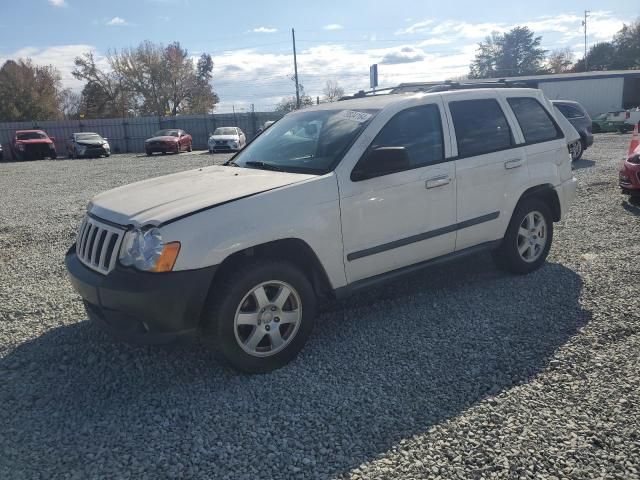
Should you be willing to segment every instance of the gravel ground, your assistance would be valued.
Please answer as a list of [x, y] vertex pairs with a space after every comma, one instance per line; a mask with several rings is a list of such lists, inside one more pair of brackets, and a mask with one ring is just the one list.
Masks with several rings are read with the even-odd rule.
[[365, 479], [484, 478], [640, 478], [640, 262], [640, 206], [627, 202], [616, 186], [618, 162], [626, 150], [630, 136], [609, 134], [596, 137], [596, 144], [576, 166], [580, 193], [568, 219], [557, 226], [550, 261], [536, 273], [519, 278], [497, 271], [486, 256], [433, 269], [329, 306], [322, 312], [309, 345], [291, 365], [267, 376], [244, 376], [219, 365], [203, 346], [136, 347], [117, 343], [90, 324], [64, 273], [63, 256], [72, 241], [89, 198], [102, 190], [140, 179], [213, 163], [211, 155], [197, 154], [153, 158], [116, 156], [109, 159], [0, 164], [0, 478], [202, 478], [221, 479], [340, 478]]

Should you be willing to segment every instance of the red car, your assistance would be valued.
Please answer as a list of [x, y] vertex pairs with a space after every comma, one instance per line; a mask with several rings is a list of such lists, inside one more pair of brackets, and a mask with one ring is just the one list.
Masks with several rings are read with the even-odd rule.
[[621, 166], [619, 174], [619, 184], [623, 193], [633, 196], [640, 196], [640, 142], [638, 139], [638, 126], [636, 126], [627, 157]]
[[179, 153], [182, 151], [192, 152], [192, 136], [180, 129], [165, 129], [155, 133], [154, 137], [150, 138], [145, 141], [145, 149], [147, 156], [151, 156], [154, 153], [159, 152], [164, 154], [169, 153]]
[[47, 133], [42, 130], [20, 130], [15, 132], [14, 138], [11, 147], [13, 157], [17, 160], [42, 159], [47, 158], [56, 159], [57, 155], [54, 137], [49, 137]]

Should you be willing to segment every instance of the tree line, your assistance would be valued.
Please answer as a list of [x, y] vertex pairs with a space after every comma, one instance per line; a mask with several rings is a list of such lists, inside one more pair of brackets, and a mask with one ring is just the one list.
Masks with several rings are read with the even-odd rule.
[[477, 79], [510, 77], [528, 75], [577, 72], [622, 69], [640, 69], [640, 21], [635, 21], [618, 31], [611, 42], [603, 42], [593, 45], [588, 51], [586, 57], [574, 62], [574, 54], [567, 48], [549, 52], [541, 47], [542, 36], [536, 36], [528, 27], [516, 27], [505, 33], [494, 33], [478, 44], [475, 57], [471, 64], [468, 77]]
[[212, 86], [213, 59], [208, 53], [202, 54], [196, 62], [178, 42], [164, 45], [146, 41], [136, 47], [108, 52], [105, 62], [97, 62], [92, 52], [88, 52], [75, 59], [74, 77], [85, 82], [83, 89], [79, 93], [63, 88], [60, 72], [52, 66], [38, 66], [29, 59], [8, 60], [0, 69], [0, 121], [12, 121], [120, 117], [144, 115], [170, 115], [210, 113], [219, 99]]

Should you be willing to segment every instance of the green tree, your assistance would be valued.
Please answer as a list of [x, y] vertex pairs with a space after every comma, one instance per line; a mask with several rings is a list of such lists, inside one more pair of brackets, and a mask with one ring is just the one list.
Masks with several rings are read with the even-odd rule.
[[529, 75], [544, 72], [543, 66], [547, 51], [540, 47], [542, 36], [537, 36], [527, 27], [516, 27], [504, 34], [494, 33], [478, 45], [478, 50], [470, 69], [470, 78], [485, 78]]
[[628, 25], [624, 25], [622, 29], [614, 36], [613, 43], [616, 49], [616, 54], [613, 67], [620, 69], [636, 69], [640, 68], [640, 19]]
[[[594, 45], [588, 50], [587, 57], [587, 66], [590, 71], [596, 71], [609, 70], [613, 68], [617, 61], [617, 50], [614, 44], [610, 42], [602, 42]], [[581, 58], [575, 65], [573, 70], [577, 72], [585, 72], [585, 59]]]
[[53, 66], [37, 66], [29, 59], [7, 60], [0, 69], [0, 121], [19, 121], [60, 119], [63, 115], [63, 98], [66, 92], [62, 87], [60, 72]]

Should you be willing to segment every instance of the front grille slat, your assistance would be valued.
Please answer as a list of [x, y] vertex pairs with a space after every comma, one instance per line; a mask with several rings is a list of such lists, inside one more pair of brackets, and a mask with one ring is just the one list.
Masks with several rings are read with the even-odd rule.
[[115, 267], [120, 245], [124, 236], [125, 231], [117, 226], [107, 225], [92, 217], [87, 216], [80, 227], [76, 244], [76, 250], [78, 257], [83, 264], [92, 269], [105, 275], [112, 271]]

